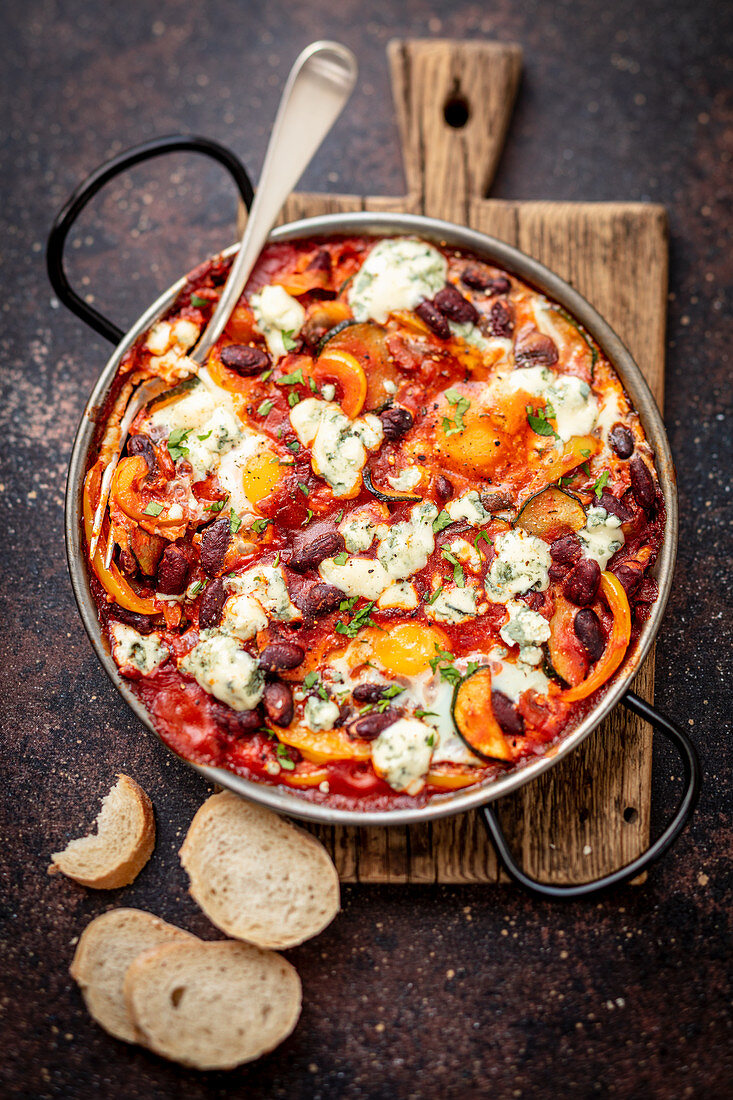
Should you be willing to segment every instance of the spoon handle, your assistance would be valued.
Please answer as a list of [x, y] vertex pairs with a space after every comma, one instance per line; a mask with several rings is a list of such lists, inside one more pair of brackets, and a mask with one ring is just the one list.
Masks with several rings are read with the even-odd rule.
[[201, 366], [224, 329], [284, 203], [343, 108], [353, 89], [357, 74], [357, 61], [349, 49], [335, 42], [319, 40], [303, 50], [293, 65], [281, 99], [256, 192], [239, 249], [215, 311], [190, 358]]

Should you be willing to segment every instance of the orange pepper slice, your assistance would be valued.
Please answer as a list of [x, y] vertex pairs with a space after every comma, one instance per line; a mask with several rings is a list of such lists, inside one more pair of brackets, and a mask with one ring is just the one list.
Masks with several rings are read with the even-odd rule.
[[288, 772], [282, 772], [279, 778], [287, 785], [299, 788], [309, 788], [319, 786], [321, 782], [328, 781], [329, 773], [327, 767], [321, 767], [311, 764], [305, 764], [307, 770]]
[[[104, 555], [98, 546], [91, 564], [98, 579], [112, 600], [125, 609], [140, 614], [155, 614], [159, 611], [156, 602], [153, 598], [139, 597], [113, 563], [108, 569], [104, 563]], [[91, 499], [92, 487], [96, 468], [92, 467], [85, 479], [83, 497], [83, 513], [85, 533], [88, 546], [91, 542], [94, 519], [94, 506]]]
[[147, 475], [148, 469], [144, 456], [136, 455], [121, 459], [115, 472], [110, 489], [110, 496], [127, 516], [147, 528], [151, 526], [155, 528], [181, 527], [181, 517], [172, 520], [163, 513], [154, 517], [144, 511], [148, 505], [143, 502], [139, 489], [139, 482]]
[[323, 353], [313, 365], [307, 368], [307, 373], [319, 384], [330, 381], [335, 382], [341, 392], [340, 405], [345, 415], [351, 419], [356, 418], [363, 409], [367, 393], [367, 380], [365, 372], [358, 360], [351, 353], [335, 349], [329, 351], [327, 346]]
[[601, 576], [601, 587], [613, 616], [613, 622], [611, 632], [606, 649], [588, 677], [579, 684], [563, 692], [561, 698], [566, 702], [574, 702], [588, 697], [611, 677], [623, 660], [629, 644], [631, 633], [631, 616], [629, 602], [624, 587], [615, 575], [605, 571]]
[[427, 784], [439, 789], [452, 790], [464, 788], [475, 784], [483, 778], [485, 773], [480, 769], [475, 767], [471, 768], [459, 765], [448, 765], [446, 771], [431, 770], [427, 777]]

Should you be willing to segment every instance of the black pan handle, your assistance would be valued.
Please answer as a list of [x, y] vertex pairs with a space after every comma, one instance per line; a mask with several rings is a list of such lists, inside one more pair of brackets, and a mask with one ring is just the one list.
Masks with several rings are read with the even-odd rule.
[[651, 724], [654, 730], [661, 733], [676, 746], [681, 758], [685, 776], [685, 788], [673, 817], [662, 833], [645, 852], [629, 863], [615, 871], [590, 882], [574, 885], [554, 885], [542, 883], [526, 874], [514, 858], [500, 824], [495, 808], [491, 805], [482, 808], [484, 823], [506, 873], [514, 880], [529, 891], [544, 898], [559, 899], [571, 899], [585, 897], [634, 878], [653, 864], [671, 847], [685, 827], [697, 803], [701, 781], [701, 768], [696, 750], [688, 735], [647, 702], [628, 691], [621, 702], [631, 711]]
[[209, 156], [225, 166], [233, 178], [248, 211], [253, 197], [253, 189], [247, 171], [236, 155], [224, 146], [212, 140], [194, 135], [177, 134], [154, 139], [135, 146], [104, 163], [88, 176], [73, 193], [54, 221], [49, 235], [46, 253], [47, 269], [50, 281], [59, 300], [98, 333], [115, 345], [120, 342], [124, 334], [122, 330], [81, 298], [70, 285], [64, 269], [64, 246], [69, 233], [81, 211], [105, 184], [124, 171], [144, 161], [167, 153], [189, 151]]

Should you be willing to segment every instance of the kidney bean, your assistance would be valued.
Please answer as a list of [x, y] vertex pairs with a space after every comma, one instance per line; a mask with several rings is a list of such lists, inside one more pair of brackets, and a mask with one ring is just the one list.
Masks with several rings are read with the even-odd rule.
[[227, 593], [220, 577], [207, 584], [201, 596], [199, 604], [199, 629], [210, 629], [218, 626], [221, 620], [224, 604], [227, 598]]
[[515, 363], [521, 367], [530, 367], [542, 365], [552, 366], [558, 359], [558, 350], [554, 341], [549, 337], [535, 330], [524, 337], [521, 344], [515, 351]]
[[349, 728], [349, 732], [354, 736], [364, 740], [374, 740], [384, 729], [393, 724], [400, 718], [400, 711], [394, 708], [388, 707], [382, 712], [376, 712], [365, 715], [353, 723]]
[[449, 479], [443, 475], [439, 475], [436, 482], [436, 491], [438, 498], [442, 501], [446, 501], [453, 497], [454, 489], [453, 485]]
[[609, 445], [619, 458], [625, 459], [629, 458], [632, 454], [634, 450], [634, 441], [633, 436], [628, 427], [621, 423], [617, 423], [613, 425], [608, 434], [608, 441]]
[[632, 596], [640, 586], [643, 578], [643, 568], [638, 562], [630, 561], [626, 561], [614, 566], [612, 571], [624, 588], [628, 597]]
[[586, 651], [592, 663], [598, 661], [604, 652], [606, 645], [606, 639], [598, 617], [591, 608], [583, 608], [574, 616], [574, 632]]
[[580, 541], [578, 537], [575, 533], [571, 533], [553, 541], [550, 546], [550, 556], [554, 562], [565, 564], [575, 564], [580, 558], [582, 549]]
[[476, 324], [479, 319], [479, 314], [475, 307], [452, 284], [448, 284], [437, 293], [433, 300], [433, 304], [444, 316], [457, 323], [469, 323]]
[[477, 267], [467, 267], [461, 275], [461, 281], [469, 288], [483, 292], [488, 295], [507, 294], [511, 288], [510, 282], [505, 276], [495, 277]]
[[352, 692], [352, 696], [355, 702], [362, 704], [372, 704], [378, 702], [382, 697], [386, 689], [385, 685], [369, 682], [365, 682], [355, 686]]
[[344, 592], [336, 587], [323, 583], [313, 585], [305, 595], [300, 598], [299, 607], [305, 614], [315, 617], [325, 615], [337, 609], [345, 597]]
[[156, 629], [156, 617], [133, 612], [114, 603], [109, 609], [109, 617], [113, 620], [121, 622], [134, 628], [140, 634], [147, 635]]
[[378, 414], [382, 422], [385, 439], [394, 441], [402, 437], [413, 426], [414, 418], [410, 410], [398, 405], [392, 405]]
[[135, 456], [142, 455], [145, 459], [148, 469], [149, 474], [155, 474], [158, 470], [158, 461], [152, 441], [146, 435], [138, 434], [129, 437], [127, 441], [127, 448], [128, 454]]
[[510, 698], [500, 691], [494, 689], [491, 694], [491, 700], [494, 717], [503, 731], [510, 736], [521, 736], [524, 731], [524, 721]]
[[259, 666], [267, 672], [296, 669], [303, 661], [305, 657], [305, 651], [301, 645], [289, 642], [276, 642], [265, 646], [259, 656]]
[[488, 321], [488, 326], [492, 335], [499, 338], [507, 338], [511, 336], [514, 330], [515, 320], [515, 312], [512, 303], [506, 300], [500, 298], [492, 304], [489, 314]]
[[644, 511], [648, 511], [652, 508], [655, 498], [655, 492], [653, 478], [647, 466], [640, 457], [636, 456], [629, 463], [629, 471], [632, 490], [635, 498]]
[[426, 300], [417, 305], [415, 312], [436, 335], [443, 339], [448, 339], [450, 336], [450, 328], [447, 320], [439, 310], [430, 302]]
[[229, 369], [243, 376], [254, 376], [270, 366], [271, 361], [269, 355], [261, 349], [247, 345], [231, 345], [222, 349], [220, 353], [221, 362]]
[[211, 705], [213, 714], [218, 726], [235, 739], [251, 735], [264, 724], [261, 708], [257, 707], [253, 710], [238, 712], [222, 703], [212, 701]]
[[188, 554], [183, 548], [173, 545], [168, 545], [165, 549], [158, 566], [156, 585], [157, 591], [167, 595], [179, 595], [184, 591], [191, 565]]
[[341, 704], [339, 707], [339, 715], [334, 724], [334, 728], [340, 728], [347, 724], [355, 714], [355, 712], [353, 708], [347, 704]]
[[589, 604], [595, 597], [599, 586], [601, 571], [597, 562], [593, 559], [582, 559], [574, 567], [566, 578], [564, 585], [564, 593], [569, 600], [579, 606]]
[[206, 527], [203, 532], [200, 545], [200, 562], [203, 569], [209, 576], [214, 576], [221, 570], [231, 539], [231, 528], [229, 518], [222, 517]]
[[314, 525], [306, 531], [295, 535], [293, 541], [293, 549], [290, 567], [299, 572], [304, 572], [309, 569], [317, 567], [324, 559], [344, 550], [345, 544], [343, 536], [327, 522], [322, 522]]
[[557, 582], [563, 580], [570, 570], [571, 565], [565, 563], [553, 562], [548, 569], [548, 576], [550, 581]]
[[332, 269], [332, 262], [330, 253], [324, 249], [320, 249], [309, 263], [307, 269], [312, 271], [317, 270], [323, 271], [330, 274]]
[[262, 700], [265, 712], [270, 721], [281, 728], [289, 725], [293, 719], [294, 709], [293, 695], [289, 686], [280, 681], [274, 681], [266, 684]]
[[622, 522], [627, 522], [632, 519], [632, 514], [620, 500], [605, 490], [597, 502], [598, 506], [603, 508], [610, 514], [614, 515], [619, 518]]

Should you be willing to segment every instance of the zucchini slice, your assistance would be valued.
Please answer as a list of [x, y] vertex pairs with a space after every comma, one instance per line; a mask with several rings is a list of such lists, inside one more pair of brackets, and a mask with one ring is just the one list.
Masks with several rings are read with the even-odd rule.
[[388, 504], [396, 504], [408, 502], [420, 502], [423, 498], [418, 495], [407, 493], [400, 493], [393, 491], [387, 493], [378, 488], [374, 485], [370, 471], [365, 469], [362, 475], [365, 488], [379, 501]]
[[316, 359], [321, 355], [329, 341], [346, 329], [359, 323], [355, 319], [352, 318], [341, 321], [326, 332], [319, 341], [316, 348]]
[[488, 760], [512, 761], [514, 754], [494, 715], [492, 705], [491, 670], [487, 667], [482, 667], [462, 679], [455, 687], [452, 704], [453, 721], [459, 734], [470, 750], [479, 757]]
[[586, 514], [581, 502], [573, 495], [555, 485], [551, 485], [532, 496], [523, 506], [513, 525], [524, 529], [528, 534], [536, 536], [546, 541], [551, 541], [570, 531], [576, 532], [584, 527], [586, 522]]

